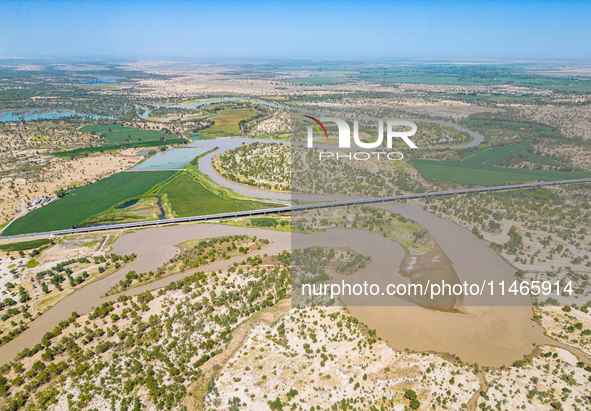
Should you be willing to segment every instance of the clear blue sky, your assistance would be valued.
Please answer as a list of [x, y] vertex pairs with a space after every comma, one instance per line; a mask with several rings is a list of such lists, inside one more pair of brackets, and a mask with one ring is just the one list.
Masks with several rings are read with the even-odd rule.
[[204, 59], [219, 58], [299, 58], [478, 59], [591, 59], [591, 2], [555, 1], [404, 1], [397, 2], [365, 1], [344, 2], [330, 1], [157, 1], [22, 1], [0, 0], [0, 57], [84, 57]]

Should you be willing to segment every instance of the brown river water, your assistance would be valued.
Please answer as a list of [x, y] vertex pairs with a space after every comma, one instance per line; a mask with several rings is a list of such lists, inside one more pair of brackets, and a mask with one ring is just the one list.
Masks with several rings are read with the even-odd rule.
[[[390, 300], [370, 299], [363, 301], [343, 299], [353, 316], [377, 331], [378, 335], [396, 349], [446, 352], [458, 355], [463, 361], [488, 366], [508, 365], [533, 351], [534, 344], [552, 343], [550, 339], [544, 336], [542, 328], [532, 321], [533, 314], [529, 298], [524, 297], [502, 300], [485, 297], [465, 297], [463, 312], [445, 312], [422, 308], [410, 301], [388, 296]], [[369, 282], [409, 283], [409, 279], [397, 273], [405, 254], [398, 244], [372, 233], [355, 230], [333, 230], [307, 235], [252, 228], [244, 228], [213, 224], [192, 224], [140, 230], [120, 237], [113, 245], [113, 252], [121, 255], [135, 253], [139, 256], [134, 262], [108, 277], [88, 285], [63, 299], [31, 324], [30, 328], [0, 349], [0, 364], [7, 363], [19, 352], [40, 342], [42, 336], [75, 311], [83, 315], [108, 300], [117, 299], [117, 294], [106, 298], [101, 296], [125, 277], [128, 271], [144, 272], [158, 268], [180, 251], [175, 245], [191, 239], [244, 234], [269, 239], [271, 244], [249, 254], [275, 254], [298, 244], [339, 247], [348, 247], [360, 253], [372, 255], [372, 261], [365, 270], [351, 277], [361, 275]], [[452, 264], [460, 281], [477, 282], [486, 279], [513, 281], [514, 269], [489, 248], [487, 243], [476, 238], [470, 232], [450, 221], [434, 216], [415, 204], [401, 205], [392, 204], [381, 207], [417, 221], [430, 232]], [[130, 295], [162, 287], [193, 272], [188, 271], [125, 292]], [[210, 264], [204, 269], [209, 271], [222, 269], [246, 257], [240, 256]]]

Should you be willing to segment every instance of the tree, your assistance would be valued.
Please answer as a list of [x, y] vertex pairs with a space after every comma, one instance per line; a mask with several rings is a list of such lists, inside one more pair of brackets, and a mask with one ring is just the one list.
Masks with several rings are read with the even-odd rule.
[[405, 392], [404, 397], [410, 400], [410, 402], [409, 407], [414, 410], [418, 409], [420, 407], [420, 403], [417, 399], [417, 395], [415, 391], [408, 389]]
[[283, 409], [283, 405], [278, 396], [274, 401], [269, 401], [269, 403], [268, 403], [272, 411], [273, 410], [282, 411]]
[[19, 300], [22, 304], [23, 303], [31, 299], [28, 293], [26, 292], [25, 292], [21, 294]]
[[9, 385], [6, 378], [5, 377], [0, 375], [0, 396], [4, 397], [5, 396], [7, 395], [9, 387]]
[[239, 410], [241, 405], [241, 401], [240, 398], [236, 397], [233, 397], [232, 399], [228, 401], [228, 403], [230, 406], [229, 410], [232, 411], [237, 411]]

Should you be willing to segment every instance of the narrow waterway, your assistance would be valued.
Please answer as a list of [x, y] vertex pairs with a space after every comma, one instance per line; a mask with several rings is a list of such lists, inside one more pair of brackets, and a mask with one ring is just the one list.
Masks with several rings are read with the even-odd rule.
[[[107, 277], [89, 284], [63, 299], [33, 322], [29, 324], [29, 328], [7, 344], [0, 346], [0, 364], [7, 363], [26, 347], [30, 348], [39, 343], [45, 333], [54, 329], [59, 322], [67, 318], [75, 311], [79, 314], [88, 313], [105, 302], [117, 299], [117, 295], [101, 297], [120, 281], [125, 279], [125, 274], [130, 271], [145, 272], [156, 269], [178, 254], [179, 250], [174, 245], [193, 239], [245, 234], [270, 240], [270, 244], [262, 249], [253, 251], [246, 256], [267, 253], [271, 255], [290, 249], [290, 233], [253, 228], [244, 228], [212, 224], [199, 224], [197, 225], [171, 226], [141, 230], [121, 237], [112, 245], [114, 253], [121, 255], [136, 253], [137, 259], [113, 274]], [[240, 262], [247, 257], [242, 255], [227, 260], [223, 260], [180, 274], [174, 275], [142, 287], [134, 288], [124, 293], [128, 295], [135, 295], [144, 291], [160, 288], [195, 271], [209, 271], [227, 268], [234, 262]]]
[[[531, 302], [523, 296], [509, 300], [491, 300], [485, 297], [464, 300], [465, 313], [451, 313], [425, 309], [405, 300], [386, 297], [364, 301], [342, 298], [353, 315], [373, 329], [395, 349], [431, 350], [459, 355], [462, 360], [489, 366], [507, 365], [531, 352], [535, 344], [552, 343], [550, 339], [544, 336], [542, 328], [532, 321]], [[398, 244], [367, 231], [335, 229], [308, 235], [252, 228], [244, 228], [213, 224], [198, 224], [146, 229], [122, 236], [113, 245], [113, 252], [120, 254], [137, 253], [138, 259], [114, 274], [88, 285], [62, 300], [44, 314], [17, 338], [0, 348], [0, 363], [6, 363], [25, 347], [31, 347], [38, 343], [44, 334], [76, 310], [80, 314], [89, 312], [95, 307], [117, 296], [100, 297], [123, 279], [128, 271], [145, 272], [156, 269], [179, 252], [175, 245], [190, 239], [245, 234], [270, 239], [270, 245], [249, 254], [273, 254], [296, 247], [300, 244], [350, 248], [360, 253], [372, 256], [372, 261], [365, 270], [353, 276], [355, 281], [382, 282], [386, 280], [392, 283], [409, 282], [397, 271], [405, 254]], [[417, 204], [402, 205], [385, 205], [384, 208], [413, 219], [428, 229], [452, 263], [461, 281], [479, 281], [483, 279], [513, 280], [513, 269], [488, 247], [487, 243], [479, 240], [462, 227], [424, 211]], [[129, 291], [125, 294], [134, 295], [149, 289], [156, 289], [193, 272], [187, 271]], [[223, 269], [245, 257], [240, 256], [195, 269], [208, 271]]]

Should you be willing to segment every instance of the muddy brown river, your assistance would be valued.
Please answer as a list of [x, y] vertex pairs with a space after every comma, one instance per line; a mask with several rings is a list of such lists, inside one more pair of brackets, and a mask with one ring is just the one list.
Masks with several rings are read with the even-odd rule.
[[[484, 297], [465, 298], [463, 313], [442, 312], [422, 308], [406, 300], [387, 301], [369, 300], [361, 303], [343, 298], [352, 314], [373, 329], [395, 349], [445, 352], [457, 355], [464, 361], [487, 366], [509, 365], [532, 351], [534, 344], [551, 343], [550, 339], [544, 336], [542, 328], [533, 322], [531, 303], [526, 296], [504, 301], [491, 300]], [[90, 284], [65, 298], [32, 323], [29, 329], [0, 349], [0, 363], [7, 363], [19, 352], [40, 342], [42, 336], [75, 311], [82, 315], [110, 299], [116, 299], [117, 295], [106, 298], [101, 296], [125, 277], [128, 271], [144, 272], [156, 269], [179, 252], [175, 245], [191, 239], [244, 234], [269, 239], [271, 244], [249, 254], [274, 254], [299, 244], [339, 247], [348, 247], [360, 253], [372, 255], [372, 262], [359, 274], [369, 281], [410, 282], [397, 272], [404, 257], [404, 251], [398, 244], [365, 231], [334, 229], [319, 233], [307, 235], [252, 228], [244, 228], [213, 224], [192, 224], [140, 230], [120, 237], [113, 245], [113, 252], [121, 255], [135, 253], [139, 256], [134, 262], [108, 277]], [[416, 204], [400, 205], [392, 204], [381, 207], [417, 221], [429, 231], [452, 263], [460, 280], [475, 281], [489, 279], [513, 281], [514, 270], [482, 241], [460, 226], [425, 211]], [[130, 295], [162, 287], [194, 271], [187, 271], [126, 292]], [[209, 271], [222, 269], [246, 257], [240, 256], [220, 261], [198, 269]]]
[[244, 228], [213, 224], [198, 224], [146, 229], [122, 236], [112, 245], [114, 253], [121, 255], [136, 253], [137, 257], [135, 261], [109, 276], [90, 284], [67, 296], [29, 325], [28, 329], [8, 343], [0, 347], [0, 364], [7, 363], [26, 347], [31, 348], [39, 342], [45, 333], [54, 329], [57, 324], [70, 316], [75, 311], [81, 315], [91, 311], [105, 302], [117, 299], [118, 295], [101, 297], [121, 280], [125, 280], [125, 274], [130, 271], [145, 272], [156, 269], [176, 255], [179, 251], [175, 245], [191, 239], [246, 234], [270, 240], [269, 245], [246, 255], [215, 262], [200, 268], [164, 278], [148, 285], [127, 290], [124, 294], [135, 295], [148, 290], [157, 289], [194, 272], [203, 270], [212, 271], [226, 268], [236, 261], [241, 261], [248, 256], [259, 254], [275, 254], [290, 248], [290, 233], [252, 228]]

